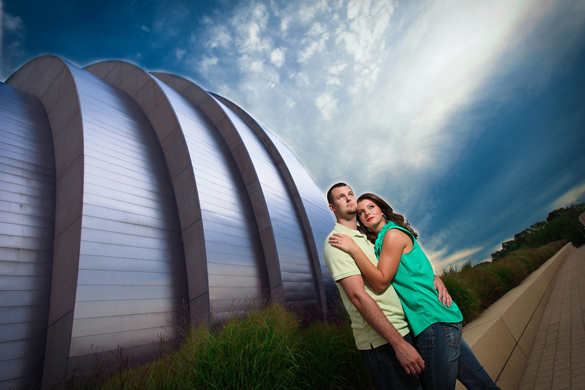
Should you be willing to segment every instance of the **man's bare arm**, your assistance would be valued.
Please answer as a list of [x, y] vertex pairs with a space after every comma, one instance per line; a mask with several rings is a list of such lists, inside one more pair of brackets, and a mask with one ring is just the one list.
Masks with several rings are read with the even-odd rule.
[[405, 370], [407, 374], [420, 374], [425, 367], [425, 363], [414, 347], [407, 342], [387, 319], [376, 302], [365, 292], [362, 275], [354, 275], [338, 281], [344, 290], [350, 300], [368, 324], [380, 335], [390, 343], [394, 350], [399, 361]]

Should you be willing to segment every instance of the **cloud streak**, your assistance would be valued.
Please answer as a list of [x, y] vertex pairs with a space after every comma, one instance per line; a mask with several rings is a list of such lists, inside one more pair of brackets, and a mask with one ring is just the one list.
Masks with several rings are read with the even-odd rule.
[[469, 261], [472, 256], [484, 249], [484, 246], [469, 248], [458, 251], [447, 256], [445, 256], [446, 252], [447, 251], [435, 252], [430, 251], [428, 255], [431, 262], [435, 271], [435, 273], [439, 273], [446, 268], [454, 266], [461, 265]]
[[585, 182], [582, 183], [572, 188], [557, 199], [548, 206], [548, 209], [552, 210], [568, 206], [575, 203], [581, 199], [583, 199], [585, 195]]

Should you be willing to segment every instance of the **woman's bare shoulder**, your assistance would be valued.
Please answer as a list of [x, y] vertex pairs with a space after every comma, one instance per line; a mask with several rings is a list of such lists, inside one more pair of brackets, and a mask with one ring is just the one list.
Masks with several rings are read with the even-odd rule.
[[411, 242], [411, 239], [406, 232], [405, 232], [400, 229], [396, 228], [393, 228], [388, 230], [385, 234], [384, 239], [384, 244], [389, 243], [393, 243], [391, 242], [402, 244], [400, 243], [405, 243], [407, 244]]

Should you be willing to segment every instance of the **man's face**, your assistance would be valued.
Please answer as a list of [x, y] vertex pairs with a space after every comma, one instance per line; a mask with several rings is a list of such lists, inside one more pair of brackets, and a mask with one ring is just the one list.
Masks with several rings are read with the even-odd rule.
[[348, 216], [354, 216], [357, 212], [357, 204], [356, 199], [351, 188], [347, 186], [339, 187], [333, 189], [331, 193], [333, 199], [333, 203], [329, 205], [330, 208], [334, 213], [337, 217], [345, 217], [346, 220]]

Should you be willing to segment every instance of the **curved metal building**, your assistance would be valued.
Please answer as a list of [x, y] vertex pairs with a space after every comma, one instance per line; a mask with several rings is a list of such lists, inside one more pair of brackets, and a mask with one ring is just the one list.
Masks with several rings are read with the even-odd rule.
[[134, 65], [117, 61], [100, 62], [82, 69], [57, 57], [46, 56], [30, 61], [0, 86], [0, 389], [46, 385], [75, 368], [87, 365], [93, 354], [124, 347], [141, 356], [152, 352], [152, 342], [176, 338], [175, 321], [187, 304], [193, 324], [227, 316], [244, 302], [269, 298], [320, 307], [326, 314], [326, 302], [337, 293], [324, 262], [322, 246], [334, 222], [323, 193], [287, 145], [233, 102], [206, 91], [187, 79], [168, 74], [151, 74]]

